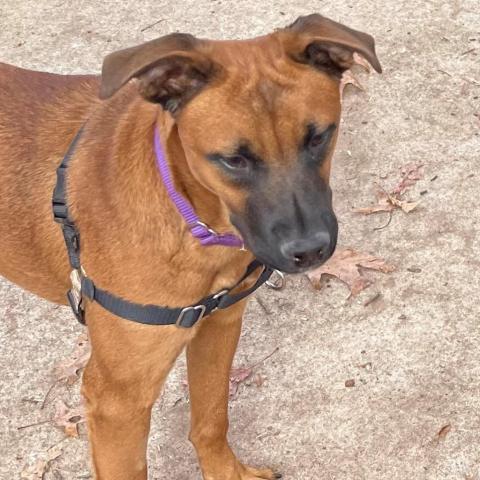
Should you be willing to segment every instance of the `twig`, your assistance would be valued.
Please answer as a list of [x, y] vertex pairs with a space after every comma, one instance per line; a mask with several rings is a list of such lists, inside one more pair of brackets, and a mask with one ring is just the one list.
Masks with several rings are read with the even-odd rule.
[[365, 307], [369, 306], [371, 304], [377, 300], [381, 297], [381, 293], [379, 292], [378, 291], [375, 295], [365, 301], [363, 305]]
[[17, 428], [18, 431], [33, 427], [38, 426], [49, 423], [52, 421], [50, 420], [46, 420], [27, 425], [18, 427]]
[[463, 76], [465, 77], [462, 77], [465, 81], [470, 82], [470, 83], [475, 85], [480, 86], [480, 81], [478, 81], [475, 79], [467, 77]]
[[148, 25], [140, 30], [142, 32], [143, 32], [151, 28], [164, 21], [164, 19], [161, 19], [157, 21], [149, 25]]
[[389, 213], [389, 217], [386, 223], [383, 225], [379, 227], [376, 227], [372, 230], [377, 231], [387, 228], [390, 224], [392, 220], [393, 216], [393, 210], [390, 210]]
[[262, 359], [256, 363], [250, 366], [249, 368], [252, 370], [260, 365], [273, 356], [280, 348], [278, 345], [272, 352]]
[[450, 77], [453, 77], [449, 72], [439, 69], [437, 71], [446, 75]]
[[473, 52], [477, 49], [476, 48], [472, 48], [460, 54], [460, 56], [463, 56]]
[[50, 395], [50, 394], [56, 385], [56, 381], [55, 383], [53, 383], [47, 392], [41, 405], [40, 410], [43, 410], [45, 407], [48, 399]]

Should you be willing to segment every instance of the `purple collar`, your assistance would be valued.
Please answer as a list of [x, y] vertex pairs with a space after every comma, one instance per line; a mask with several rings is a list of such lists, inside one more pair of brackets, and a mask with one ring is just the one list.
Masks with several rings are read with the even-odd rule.
[[242, 239], [233, 233], [219, 234], [200, 221], [191, 204], [175, 189], [170, 171], [161, 143], [158, 128], [155, 128], [154, 141], [154, 148], [156, 156], [157, 165], [161, 175], [164, 184], [170, 197], [187, 224], [193, 236], [198, 239], [203, 246], [219, 245], [243, 248], [244, 244]]

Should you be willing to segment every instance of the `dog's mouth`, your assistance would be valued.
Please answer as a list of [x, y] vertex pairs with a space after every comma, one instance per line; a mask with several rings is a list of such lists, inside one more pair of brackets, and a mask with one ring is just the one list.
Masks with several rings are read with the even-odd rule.
[[314, 250], [309, 254], [301, 258], [293, 256], [285, 256], [277, 246], [271, 246], [271, 248], [258, 247], [255, 242], [251, 242], [245, 241], [245, 247], [253, 253], [256, 259], [268, 267], [274, 270], [289, 274], [302, 274], [318, 268], [330, 259], [334, 252], [336, 247], [336, 238], [320, 254], [318, 250]]
[[265, 257], [261, 255], [257, 255], [253, 252], [257, 260], [265, 265], [270, 268], [287, 274], [304, 274], [320, 267], [328, 261], [331, 257], [335, 251], [335, 247], [333, 247], [332, 251], [326, 255], [323, 259], [310, 264], [305, 266], [297, 265], [295, 263], [282, 261], [277, 261], [270, 258]]

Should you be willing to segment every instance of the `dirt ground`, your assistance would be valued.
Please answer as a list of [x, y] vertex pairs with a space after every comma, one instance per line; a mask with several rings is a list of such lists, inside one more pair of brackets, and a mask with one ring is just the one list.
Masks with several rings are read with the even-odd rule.
[[[164, 1], [20, 0], [14, 2], [0, 1], [0, 60], [25, 67], [65, 73], [98, 72], [105, 53], [177, 30], [207, 37], [224, 38], [255, 36], [291, 22], [299, 15], [318, 12], [375, 35], [384, 75], [359, 75], [367, 92], [350, 90], [346, 95], [342, 130], [336, 155], [332, 182], [341, 233], [340, 244], [380, 256], [397, 267], [393, 274], [369, 273], [375, 284], [351, 300], [344, 284], [334, 280], [318, 293], [304, 277], [289, 277], [287, 289], [277, 292], [263, 288], [250, 303], [236, 364], [252, 365], [278, 347], [278, 351], [255, 370], [263, 380], [243, 382], [231, 407], [231, 441], [240, 457], [248, 463], [277, 467], [287, 479], [364, 480], [480, 480], [480, 273], [480, 212], [478, 205], [480, 134], [480, 15], [478, 0], [373, 0], [234, 2], [227, 0]], [[82, 425], [80, 438], [68, 438], [50, 422], [60, 398], [72, 407], [79, 403], [79, 382], [70, 387], [54, 384], [53, 367], [70, 354], [82, 329], [65, 309], [50, 305], [0, 279], [0, 479], [20, 479], [22, 470], [47, 456], [47, 450], [58, 443], [62, 453], [52, 464], [44, 479], [90, 479], [86, 436]], [[188, 442], [188, 405], [183, 391], [184, 361], [180, 359], [154, 412], [149, 452], [152, 479], [201, 479], [192, 446]], [[398, 183], [401, 167], [411, 162], [423, 165], [424, 177], [409, 190], [407, 198], [422, 201], [413, 213], [395, 212], [388, 227], [374, 230], [386, 223], [387, 213], [364, 217], [351, 209], [372, 204], [377, 183], [388, 190]], [[347, 388], [344, 382], [354, 379], [356, 386]], [[376, 293], [382, 295], [365, 307]]]

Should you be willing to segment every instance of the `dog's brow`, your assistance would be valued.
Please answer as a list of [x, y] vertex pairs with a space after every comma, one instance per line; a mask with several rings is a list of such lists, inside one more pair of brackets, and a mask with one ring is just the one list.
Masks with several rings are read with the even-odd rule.
[[306, 131], [305, 135], [303, 139], [303, 143], [302, 147], [307, 148], [314, 136], [319, 134], [321, 135], [325, 135], [326, 139], [329, 140], [331, 135], [337, 127], [335, 123], [331, 123], [325, 128], [320, 128], [317, 124], [313, 123], [308, 123], [306, 127]]
[[254, 152], [252, 150], [248, 144], [244, 142], [243, 142], [239, 144], [239, 145], [235, 150], [235, 154], [242, 156], [259, 164], [263, 162], [262, 158], [259, 156]]

